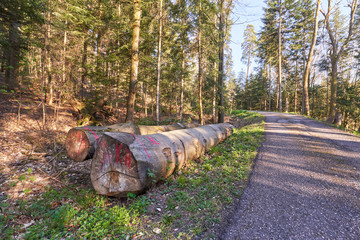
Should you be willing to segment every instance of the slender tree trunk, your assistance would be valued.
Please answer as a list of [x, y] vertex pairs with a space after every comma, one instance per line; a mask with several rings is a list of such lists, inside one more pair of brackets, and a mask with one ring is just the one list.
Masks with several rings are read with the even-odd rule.
[[81, 76], [81, 83], [80, 90], [81, 94], [80, 95], [82, 99], [85, 89], [85, 82], [87, 74], [87, 56], [88, 40], [84, 38], [83, 46], [83, 50], [82, 63], [83, 72]]
[[143, 95], [144, 111], [145, 117], [147, 117], [148, 113], [147, 98], [147, 87], [145, 82], [143, 82], [141, 86], [141, 90]]
[[327, 73], [326, 82], [326, 116], [329, 116], [329, 105], [330, 107], [329, 102], [329, 76]]
[[251, 51], [251, 44], [250, 44], [249, 48], [248, 52], [249, 51], [248, 55], [247, 68], [246, 82], [245, 85], [245, 94], [247, 94], [249, 79], [249, 71], [250, 67]]
[[46, 54], [47, 70], [46, 68], [47, 76], [47, 83], [49, 92], [48, 99], [48, 104], [51, 105], [53, 104], [54, 90], [54, 84], [52, 80], [52, 68], [51, 53], [50, 49], [51, 49], [50, 43], [51, 35], [51, 24], [50, 26], [51, 18], [51, 14], [49, 11], [47, 14], [47, 18], [46, 37], [47, 41], [46, 42]]
[[199, 13], [198, 11], [199, 16], [198, 23], [198, 85], [198, 91], [199, 111], [199, 121], [202, 126], [204, 123], [203, 113], [202, 96], [202, 89], [203, 75], [202, 56], [202, 28], [201, 30], [202, 25], [201, 21], [202, 7], [201, 2], [200, 0], [199, 9]]
[[138, 75], [139, 53], [139, 48], [140, 30], [141, 10], [140, 6], [141, 2], [141, 0], [134, 0], [134, 18], [133, 31], [132, 48], [131, 71], [130, 75], [129, 90], [127, 105], [127, 112], [126, 119], [127, 123], [129, 121], [134, 122], [135, 100], [136, 90], [136, 86], [138, 79]]
[[294, 110], [295, 114], [297, 112], [297, 108], [298, 102], [297, 103], [298, 97], [298, 90], [297, 92], [298, 86], [298, 62], [297, 59], [295, 65], [296, 65], [295, 69], [296, 67], [295, 74], [295, 84], [294, 99]]
[[157, 73], [157, 77], [156, 96], [156, 118], [157, 124], [159, 124], [160, 118], [160, 90], [161, 70], [161, 65], [162, 45], [162, 17], [163, 0], [160, 0], [160, 4], [159, 9], [160, 7], [159, 25], [159, 29], [158, 48], [158, 54]]
[[[212, 117], [213, 123], [216, 123], [217, 122], [216, 115], [216, 97], [217, 91], [216, 93], [217, 87], [217, 83], [216, 74], [214, 78], [213, 90], [213, 94], [212, 109]], [[216, 60], [214, 64], [214, 69], [217, 69], [217, 65]]]
[[[67, 41], [67, 32], [65, 29], [64, 33], [63, 46], [63, 57], [62, 62], [63, 60], [62, 67], [62, 84], [65, 84], [66, 80], [66, 57]], [[65, 24], [66, 26], [67, 24], [67, 20]]]
[[338, 66], [338, 62], [339, 58], [336, 56], [332, 56], [331, 59], [331, 79], [330, 92], [330, 96], [329, 115], [327, 121], [331, 123], [333, 123], [335, 119], [336, 107], [337, 87], [337, 82]]
[[184, 45], [182, 51], [182, 56], [181, 73], [181, 79], [180, 96], [180, 120], [182, 120], [184, 109], [184, 87], [185, 69], [185, 54]]
[[9, 42], [10, 46], [8, 50], [7, 51], [8, 55], [7, 56], [7, 62], [10, 67], [6, 68], [5, 79], [10, 89], [15, 89], [19, 87], [18, 74], [19, 69], [20, 51], [20, 35], [19, 28], [20, 30], [20, 25], [21, 24], [16, 21], [11, 21], [9, 24]]
[[224, 120], [224, 59], [225, 35], [224, 30], [225, 32], [225, 26], [224, 28], [225, 22], [225, 18], [224, 14], [225, 8], [225, 4], [224, 0], [220, 0], [220, 8], [219, 29], [219, 59], [218, 86], [218, 93], [219, 97], [218, 108], [219, 106], [218, 113], [218, 122], [223, 124]]
[[282, 1], [280, 0], [279, 11], [279, 20], [278, 39], [278, 81], [278, 111], [282, 112]]
[[272, 75], [271, 77], [271, 66], [269, 62], [269, 68], [268, 66], [269, 74], [269, 86], [268, 90], [269, 89], [268, 93], [269, 103], [269, 111], [271, 111], [271, 83], [272, 85], [271, 79]]
[[316, 42], [317, 38], [318, 26], [318, 18], [321, 2], [321, 0], [318, 0], [315, 15], [314, 25], [314, 29], [312, 39], [312, 43], [309, 52], [304, 72], [303, 77], [303, 101], [304, 103], [302, 112], [308, 116], [310, 116], [309, 99], [308, 87], [309, 81], [308, 76], [309, 78], [309, 73], [311, 68], [311, 64], [315, 47]]

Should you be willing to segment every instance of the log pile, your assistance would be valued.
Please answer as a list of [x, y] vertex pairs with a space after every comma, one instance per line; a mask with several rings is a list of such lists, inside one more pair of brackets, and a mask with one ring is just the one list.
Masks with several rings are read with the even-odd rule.
[[66, 149], [68, 154], [70, 158], [76, 161], [83, 161], [92, 158], [99, 143], [101, 138], [105, 132], [125, 132], [130, 133], [136, 135], [145, 135], [175, 130], [189, 128], [193, 128], [199, 125], [188, 123], [184, 124], [178, 123], [170, 125], [156, 126], [145, 126], [143, 125], [137, 126], [132, 123], [121, 123], [104, 127], [100, 126], [93, 126], [79, 127], [73, 128], [68, 132], [67, 137], [65, 144]]
[[224, 140], [232, 134], [233, 125], [225, 123], [223, 124], [217, 124], [207, 125], [195, 128], [178, 130], [146, 135], [138, 135], [133, 133], [117, 132], [105, 132], [99, 143], [92, 161], [91, 172], [91, 180], [95, 189], [99, 194], [111, 196], [125, 196], [129, 193], [139, 193], [144, 191], [152, 184], [162, 179], [168, 178], [175, 171], [182, 168], [189, 161], [197, 158], [204, 154], [206, 150]]

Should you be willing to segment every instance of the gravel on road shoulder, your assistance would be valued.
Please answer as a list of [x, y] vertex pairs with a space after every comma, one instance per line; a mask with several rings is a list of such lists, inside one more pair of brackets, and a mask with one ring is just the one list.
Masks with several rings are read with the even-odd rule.
[[360, 239], [360, 138], [356, 137], [313, 120], [299, 116], [279, 113], [260, 112], [266, 116], [265, 135], [266, 139], [259, 153], [249, 184], [241, 198], [236, 211], [221, 235], [219, 239]]

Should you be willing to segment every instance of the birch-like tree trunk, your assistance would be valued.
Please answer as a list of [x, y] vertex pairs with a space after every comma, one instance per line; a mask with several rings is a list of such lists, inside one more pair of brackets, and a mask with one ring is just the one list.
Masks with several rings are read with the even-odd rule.
[[312, 39], [312, 43], [309, 52], [308, 56], [303, 75], [303, 108], [302, 113], [308, 115], [306, 116], [310, 116], [309, 97], [308, 89], [309, 81], [309, 75], [311, 67], [311, 63], [313, 58], [313, 55], [317, 38], [318, 26], [318, 18], [321, 2], [321, 0], [317, 0], [316, 13], [315, 11], [314, 29]]

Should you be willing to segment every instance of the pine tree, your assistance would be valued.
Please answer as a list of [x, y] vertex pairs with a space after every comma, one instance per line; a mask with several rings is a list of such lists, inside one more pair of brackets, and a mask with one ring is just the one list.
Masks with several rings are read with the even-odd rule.
[[251, 60], [254, 56], [256, 51], [256, 47], [257, 41], [255, 30], [253, 25], [247, 25], [247, 26], [244, 32], [244, 41], [242, 44], [242, 50], [243, 48], [242, 57], [242, 61], [247, 63], [246, 83], [245, 84], [245, 92], [247, 92], [247, 89], [249, 77], [249, 72], [251, 61]]

